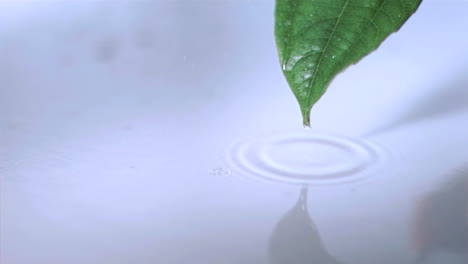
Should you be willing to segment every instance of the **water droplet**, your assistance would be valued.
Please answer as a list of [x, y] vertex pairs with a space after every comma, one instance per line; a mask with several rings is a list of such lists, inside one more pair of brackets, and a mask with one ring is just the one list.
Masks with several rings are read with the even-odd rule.
[[306, 98], [307, 96], [308, 95], [306, 90], [302, 90], [299, 95], [301, 98]]
[[316, 51], [320, 51], [320, 46], [313, 45], [309, 47], [310, 49], [311, 50]]
[[282, 69], [289, 71], [291, 71], [294, 66], [297, 62], [303, 58], [303, 56], [301, 55], [295, 55], [297, 56], [292, 56], [287, 62], [285, 65], [283, 65], [284, 68]]
[[210, 171], [210, 174], [215, 175], [231, 175], [232, 173], [233, 172], [229, 169], [225, 168], [217, 168], [219, 169], [214, 169]]

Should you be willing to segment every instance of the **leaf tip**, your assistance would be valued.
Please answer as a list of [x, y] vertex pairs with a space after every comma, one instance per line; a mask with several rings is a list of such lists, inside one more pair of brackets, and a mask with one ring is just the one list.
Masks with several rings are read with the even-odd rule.
[[310, 118], [304, 118], [303, 124], [304, 128], [311, 128], [310, 123]]
[[309, 107], [302, 107], [301, 109], [303, 120], [303, 124], [305, 128], [310, 128], [310, 114], [311, 108]]

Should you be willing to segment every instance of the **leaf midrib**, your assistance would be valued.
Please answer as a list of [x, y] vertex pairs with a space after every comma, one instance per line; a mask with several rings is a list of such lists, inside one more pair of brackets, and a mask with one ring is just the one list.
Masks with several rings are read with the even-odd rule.
[[[350, 0], [346, 0], [346, 1], [343, 6], [332, 30], [326, 42], [323, 50], [319, 58], [316, 68], [316, 72], [317, 72], [311, 80], [308, 86], [309, 88], [314, 85], [317, 76], [323, 59], [324, 55], [327, 51], [329, 44], [329, 43], [332, 38], [341, 19], [346, 8], [349, 3]], [[310, 101], [311, 93], [312, 95], [311, 90], [309, 90], [306, 101], [308, 102]]]

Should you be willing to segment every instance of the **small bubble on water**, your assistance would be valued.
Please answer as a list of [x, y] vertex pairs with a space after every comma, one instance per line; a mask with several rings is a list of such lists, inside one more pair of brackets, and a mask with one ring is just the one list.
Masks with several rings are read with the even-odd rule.
[[215, 175], [231, 175], [232, 173], [232, 171], [230, 169], [226, 168], [218, 168], [216, 169], [212, 169], [210, 172], [210, 174]]

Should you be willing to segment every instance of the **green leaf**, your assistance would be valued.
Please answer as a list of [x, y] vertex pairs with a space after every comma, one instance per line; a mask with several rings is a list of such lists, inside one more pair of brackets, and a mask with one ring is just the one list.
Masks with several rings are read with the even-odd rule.
[[417, 9], [422, 0], [276, 0], [275, 19], [275, 36], [281, 64], [283, 72], [300, 106], [305, 126], [310, 126], [310, 112], [313, 105], [320, 99], [335, 76], [349, 66], [357, 62], [374, 50], [392, 33], [397, 31]]

